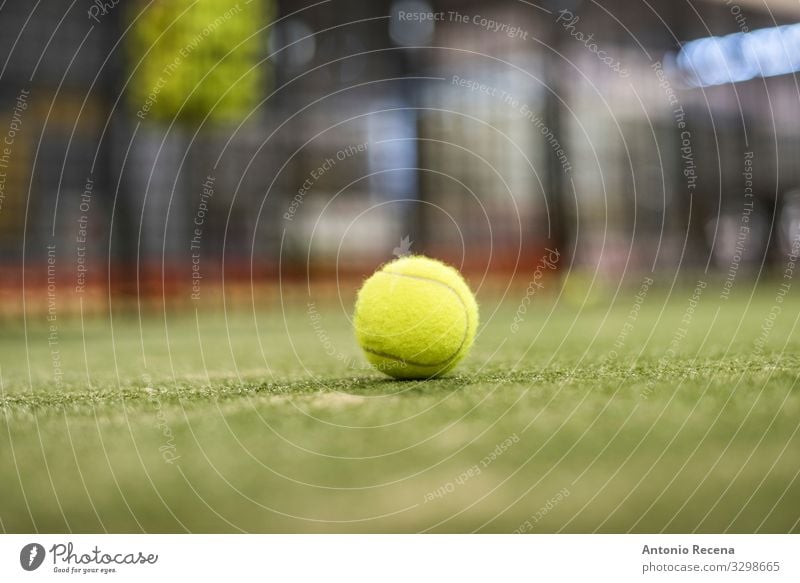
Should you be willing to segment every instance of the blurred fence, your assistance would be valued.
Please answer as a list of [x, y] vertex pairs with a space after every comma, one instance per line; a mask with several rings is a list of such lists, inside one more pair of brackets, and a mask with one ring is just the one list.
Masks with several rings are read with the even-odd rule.
[[[646, 3], [425, 2], [418, 0], [363, 2], [215, 2], [4, 3], [0, 12], [0, 137], [0, 264], [6, 288], [20, 285], [24, 265], [28, 281], [46, 280], [50, 260], [63, 288], [80, 293], [106, 284], [190, 293], [193, 283], [226, 277], [272, 281], [282, 273], [365, 273], [400, 250], [432, 253], [475, 271], [508, 272], [533, 267], [547, 247], [558, 247], [566, 267], [582, 266], [614, 275], [627, 270], [673, 270], [679, 265], [744, 273], [778, 261], [799, 235], [800, 127], [797, 78], [790, 73], [710, 86], [688, 83], [676, 55], [683, 41], [775, 27], [774, 14], [726, 1], [677, 6], [668, 0]], [[415, 14], [442, 14], [439, 19], [402, 16]]]

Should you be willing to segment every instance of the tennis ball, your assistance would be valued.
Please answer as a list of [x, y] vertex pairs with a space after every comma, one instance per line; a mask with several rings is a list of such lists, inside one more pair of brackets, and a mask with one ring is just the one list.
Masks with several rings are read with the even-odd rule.
[[359, 292], [355, 306], [354, 325], [357, 340], [370, 363], [380, 371], [396, 378], [417, 379], [434, 377], [448, 372], [464, 358], [473, 343], [478, 323], [478, 307], [474, 296], [459, 272], [454, 268], [434, 259], [418, 255], [402, 257], [386, 264], [365, 281]]

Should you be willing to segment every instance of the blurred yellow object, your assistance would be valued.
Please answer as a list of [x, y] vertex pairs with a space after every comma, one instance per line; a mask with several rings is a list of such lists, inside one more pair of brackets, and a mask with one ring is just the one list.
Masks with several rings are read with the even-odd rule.
[[259, 0], [243, 4], [234, 0], [174, 0], [170, 2], [150, 4], [141, 14], [131, 13], [134, 21], [127, 48], [131, 76], [129, 88], [130, 104], [139, 119], [171, 120], [177, 118], [203, 120], [206, 116], [215, 121], [235, 121], [244, 118], [258, 103], [265, 93], [271, 71], [268, 64], [262, 61], [261, 47], [265, 46], [264, 36], [275, 11], [273, 0]]
[[603, 304], [609, 300], [612, 294], [612, 290], [606, 283], [602, 275], [598, 274], [593, 271], [580, 269], [574, 269], [567, 274], [563, 281], [562, 294], [562, 298], [571, 305], [575, 306], [592, 307]]

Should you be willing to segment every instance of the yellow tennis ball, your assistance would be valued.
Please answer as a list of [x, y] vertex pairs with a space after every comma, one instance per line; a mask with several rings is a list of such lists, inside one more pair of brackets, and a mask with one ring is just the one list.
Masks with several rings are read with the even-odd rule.
[[355, 308], [354, 323], [356, 337], [370, 363], [380, 371], [397, 378], [411, 379], [430, 378], [447, 372], [457, 365], [467, 353], [473, 343], [478, 323], [478, 307], [474, 296], [461, 275], [456, 269], [441, 262], [424, 256], [405, 256], [386, 264], [365, 281], [358, 294]]

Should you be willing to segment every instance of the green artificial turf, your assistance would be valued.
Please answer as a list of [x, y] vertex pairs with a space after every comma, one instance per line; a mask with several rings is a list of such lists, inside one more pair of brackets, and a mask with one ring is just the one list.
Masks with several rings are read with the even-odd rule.
[[[780, 296], [778, 280], [720, 298], [721, 286], [710, 282], [693, 308], [693, 287], [652, 287], [637, 301], [638, 284], [587, 303], [535, 296], [523, 315], [517, 312], [525, 292], [480, 294], [482, 325], [471, 356], [448, 377], [424, 382], [393, 382], [366, 368], [347, 321], [352, 298], [315, 299], [310, 311], [303, 290], [259, 302], [257, 308], [171, 310], [166, 313], [115, 312], [113, 318], [58, 316], [54, 334], [43, 313], [0, 326], [0, 531], [36, 531], [459, 532], [688, 532], [798, 532], [800, 516], [800, 396], [796, 382], [800, 369], [799, 296]], [[64, 378], [54, 380], [54, 355], [60, 362]]]

